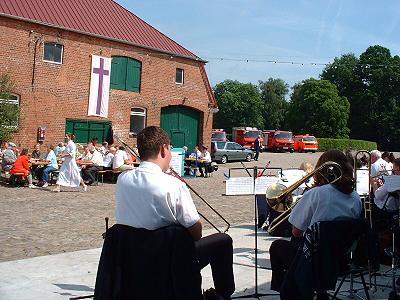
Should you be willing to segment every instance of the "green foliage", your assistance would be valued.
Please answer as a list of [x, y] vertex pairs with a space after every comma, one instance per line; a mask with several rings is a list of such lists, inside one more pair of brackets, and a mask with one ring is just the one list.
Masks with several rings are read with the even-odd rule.
[[261, 92], [261, 97], [263, 104], [263, 112], [264, 122], [265, 128], [272, 129], [287, 129], [284, 125], [288, 107], [288, 103], [285, 98], [289, 91], [289, 86], [286, 82], [281, 79], [277, 79], [269, 78], [266, 82], [259, 81], [259, 88]]
[[14, 87], [14, 85], [9, 75], [7, 74], [2, 74], [0, 77], [0, 137], [0, 141], [6, 140], [11, 138], [12, 134], [16, 129], [18, 124], [16, 122], [19, 116], [19, 107], [16, 105], [7, 102]]
[[241, 83], [237, 81], [225, 80], [225, 81], [216, 85], [214, 91], [219, 107], [219, 112], [215, 115], [214, 122], [214, 128], [223, 128], [229, 131], [236, 126], [248, 126], [261, 128], [263, 126], [262, 109], [263, 106], [261, 100], [260, 94], [256, 86], [250, 83]]
[[334, 84], [325, 80], [308, 79], [294, 86], [288, 111], [287, 120], [291, 130], [299, 134], [311, 133], [317, 136], [325, 136], [335, 138], [347, 138], [349, 133], [347, 123], [349, 112], [349, 103], [345, 97], [340, 97]]
[[325, 152], [325, 151], [333, 149], [344, 150], [348, 149], [359, 150], [365, 150], [369, 151], [377, 149], [377, 145], [376, 142], [364, 141], [364, 140], [342, 139], [322, 138], [318, 138], [319, 151]]
[[322, 79], [329, 80], [337, 86], [340, 96], [345, 96], [349, 101], [351, 106], [350, 110], [349, 125], [351, 132], [350, 137], [358, 139], [364, 139], [376, 141], [380, 149], [395, 150], [400, 147], [400, 139], [398, 138], [400, 131], [398, 118], [400, 107], [400, 60], [399, 56], [391, 56], [390, 50], [378, 45], [368, 47], [364, 53], [362, 53], [358, 60], [353, 54], [347, 54], [335, 59], [333, 63], [325, 68], [321, 75]]

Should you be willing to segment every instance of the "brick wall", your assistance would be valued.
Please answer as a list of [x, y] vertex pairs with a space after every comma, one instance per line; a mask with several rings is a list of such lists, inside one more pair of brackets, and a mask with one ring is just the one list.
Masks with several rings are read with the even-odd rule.
[[[15, 83], [15, 93], [20, 95], [21, 113], [19, 130], [14, 136], [14, 141], [22, 146], [31, 148], [36, 142], [37, 127], [46, 127], [46, 139], [44, 144], [56, 143], [63, 140], [66, 118], [94, 120], [111, 120], [114, 132], [133, 143], [133, 139], [128, 137], [131, 106], [139, 106], [147, 109], [147, 125], [160, 125], [161, 108], [170, 105], [183, 105], [201, 111], [199, 143], [210, 144], [213, 117], [207, 106], [213, 101], [207, 93], [208, 78], [202, 73], [203, 63], [193, 60], [175, 57], [129, 45], [22, 21], [0, 17], [0, 59], [1, 73], [8, 72]], [[141, 86], [141, 93], [115, 90], [110, 90], [109, 115], [108, 119], [97, 117], [87, 117], [91, 63], [92, 54], [108, 57], [117, 55], [130, 57], [142, 61]], [[64, 44], [63, 65], [43, 61], [43, 45], [41, 41]], [[176, 67], [184, 69], [185, 83], [181, 85], [174, 84]]]

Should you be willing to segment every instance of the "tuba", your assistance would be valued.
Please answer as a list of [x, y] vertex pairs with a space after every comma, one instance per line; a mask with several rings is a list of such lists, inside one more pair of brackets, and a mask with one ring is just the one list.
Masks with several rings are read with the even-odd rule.
[[328, 161], [319, 166], [319, 167], [302, 178], [290, 186], [286, 188], [284, 185], [279, 183], [270, 185], [266, 190], [266, 194], [267, 202], [270, 208], [275, 211], [281, 213], [281, 214], [274, 219], [270, 224], [268, 228], [268, 233], [273, 233], [276, 229], [281, 224], [288, 219], [293, 208], [301, 199], [297, 201], [293, 201], [292, 193], [301, 185], [309, 180], [313, 176], [318, 173], [324, 178], [326, 183], [334, 183], [342, 178], [342, 169], [339, 164], [331, 161]]

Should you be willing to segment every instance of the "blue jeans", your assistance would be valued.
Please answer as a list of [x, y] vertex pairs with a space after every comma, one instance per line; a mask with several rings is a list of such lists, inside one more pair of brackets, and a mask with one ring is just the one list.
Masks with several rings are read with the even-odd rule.
[[49, 173], [50, 173], [55, 170], [57, 169], [51, 166], [48, 166], [44, 168], [42, 176], [42, 180], [46, 182], [48, 182], [49, 177]]

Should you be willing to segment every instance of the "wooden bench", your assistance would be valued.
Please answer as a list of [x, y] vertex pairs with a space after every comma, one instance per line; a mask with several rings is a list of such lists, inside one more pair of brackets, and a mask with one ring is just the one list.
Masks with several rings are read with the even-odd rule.
[[19, 187], [24, 184], [26, 180], [23, 179], [26, 178], [26, 177], [24, 173], [13, 173], [12, 175], [11, 173], [9, 180], [10, 184], [11, 184], [16, 187]]
[[101, 176], [101, 184], [105, 183], [104, 182], [104, 174], [105, 174], [109, 171], [111, 170], [100, 170], [96, 172], [96, 180], [98, 184], [100, 183], [99, 180], [99, 176]]

